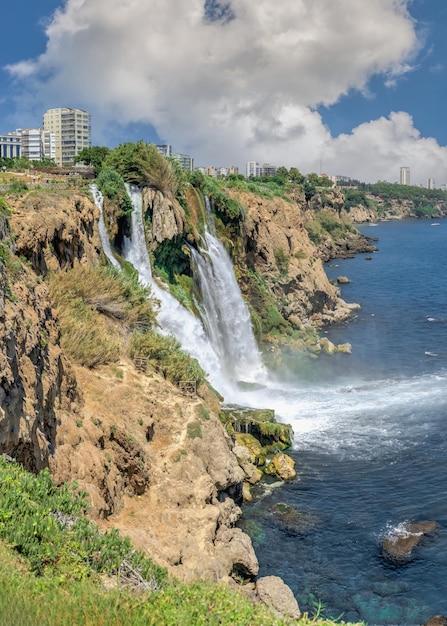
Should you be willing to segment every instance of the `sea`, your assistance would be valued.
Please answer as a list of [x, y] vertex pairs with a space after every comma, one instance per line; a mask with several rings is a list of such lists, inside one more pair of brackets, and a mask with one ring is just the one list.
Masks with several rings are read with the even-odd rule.
[[[340, 286], [342, 299], [362, 305], [350, 321], [328, 328], [324, 334], [334, 343], [351, 343], [352, 353], [308, 359], [291, 354], [285, 356], [282, 368], [266, 393], [265, 402], [275, 408], [278, 418], [294, 426], [294, 446], [291, 453], [296, 463], [297, 478], [289, 482], [259, 488], [252, 503], [244, 505], [242, 525], [252, 538], [260, 564], [259, 576], [278, 575], [290, 586], [303, 612], [375, 625], [420, 626], [432, 615], [447, 614], [447, 220], [436, 222], [428, 220], [395, 221], [359, 226], [364, 235], [376, 238], [378, 251], [328, 263], [325, 270], [332, 281], [345, 275], [350, 282]], [[386, 536], [400, 534], [406, 522], [436, 521], [436, 531], [423, 538], [409, 557], [396, 563], [383, 556], [382, 542]]]

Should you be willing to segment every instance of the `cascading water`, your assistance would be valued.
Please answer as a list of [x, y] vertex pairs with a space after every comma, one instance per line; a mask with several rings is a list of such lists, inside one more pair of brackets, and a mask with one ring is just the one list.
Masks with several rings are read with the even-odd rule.
[[94, 199], [95, 205], [99, 208], [100, 212], [100, 216], [98, 226], [101, 241], [105, 255], [109, 262], [115, 267], [120, 269], [120, 265], [113, 255], [109, 240], [108, 234], [105, 223], [103, 213], [103, 196], [101, 192], [95, 183], [90, 186], [90, 191]]
[[236, 381], [265, 382], [266, 372], [253, 334], [249, 310], [242, 297], [234, 272], [232, 262], [221, 241], [215, 236], [214, 219], [210, 209], [209, 197], [205, 197], [207, 216], [203, 246], [200, 253], [191, 248], [194, 262], [194, 273], [200, 289], [202, 298], [199, 308], [207, 334], [228, 376]]
[[219, 358], [207, 337], [200, 321], [189, 311], [184, 307], [167, 291], [159, 286], [153, 277], [145, 238], [142, 211], [142, 197], [141, 190], [134, 186], [125, 185], [134, 208], [131, 218], [132, 222], [132, 239], [125, 238], [123, 254], [124, 258], [131, 263], [138, 272], [140, 280], [143, 284], [150, 286], [153, 294], [160, 303], [160, 309], [157, 317], [163, 333], [173, 335], [181, 344], [183, 349], [199, 361], [204, 370], [208, 373], [210, 382], [224, 395], [232, 398], [235, 390], [228, 376], [222, 367]]

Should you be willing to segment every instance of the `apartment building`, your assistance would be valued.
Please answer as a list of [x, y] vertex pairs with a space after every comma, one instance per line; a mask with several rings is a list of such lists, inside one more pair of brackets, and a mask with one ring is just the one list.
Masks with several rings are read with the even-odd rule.
[[82, 110], [65, 107], [50, 109], [43, 115], [43, 129], [49, 133], [54, 135], [54, 160], [59, 166], [72, 165], [74, 158], [82, 149], [91, 147], [91, 118], [89, 113]]
[[0, 134], [0, 157], [9, 158], [17, 158], [21, 156], [21, 137], [14, 133], [10, 133], [6, 134]]
[[21, 156], [31, 161], [39, 161], [45, 158], [55, 160], [55, 138], [54, 134], [39, 128], [26, 128], [22, 129], [17, 129], [14, 134], [21, 139]]
[[193, 171], [194, 167], [194, 161], [193, 157], [190, 156], [185, 154], [179, 153], [172, 153], [172, 158], [177, 161], [181, 169], [187, 171]]

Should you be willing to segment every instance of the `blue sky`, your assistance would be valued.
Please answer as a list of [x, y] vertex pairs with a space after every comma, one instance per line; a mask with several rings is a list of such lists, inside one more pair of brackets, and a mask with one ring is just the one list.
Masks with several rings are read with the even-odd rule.
[[135, 0], [127, 3], [120, 0], [38, 0], [17, 0], [2, 7], [4, 29], [0, 41], [0, 133], [22, 126], [40, 126], [43, 112], [54, 105], [84, 108], [92, 113], [93, 143], [112, 147], [123, 141], [140, 139], [172, 143], [175, 150], [193, 154], [197, 165], [238, 165], [242, 170], [246, 159], [298, 167], [304, 172], [318, 171], [321, 165], [327, 173], [349, 175], [367, 180], [397, 180], [401, 164], [411, 166], [412, 182], [424, 184], [427, 177], [435, 178], [439, 185], [447, 182], [447, 126], [444, 113], [447, 88], [447, 2], [443, 0], [303, 0], [284, 0], [274, 7], [270, 0], [228, 0], [191, 0], [182, 4], [177, 0]]

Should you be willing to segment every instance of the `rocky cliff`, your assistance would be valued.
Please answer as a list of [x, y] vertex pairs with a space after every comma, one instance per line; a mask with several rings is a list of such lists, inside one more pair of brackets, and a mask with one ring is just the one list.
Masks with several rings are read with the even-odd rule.
[[[199, 577], [220, 580], [236, 574], [250, 579], [259, 570], [250, 539], [235, 525], [239, 517], [244, 472], [233, 450], [235, 443], [218, 420], [219, 402], [206, 389], [193, 396], [186, 396], [152, 367], [139, 369], [123, 347], [117, 359], [91, 369], [70, 362], [61, 349], [58, 314], [50, 300], [46, 279], [53, 272], [69, 272], [80, 266], [99, 266], [103, 258], [97, 229], [98, 211], [87, 194], [68, 190], [57, 192], [38, 190], [19, 197], [9, 196], [5, 200], [11, 214], [2, 213], [0, 228], [0, 451], [13, 457], [34, 473], [49, 465], [57, 482], [74, 480], [89, 493], [91, 515], [105, 527], [115, 526], [131, 537], [134, 542], [181, 579], [189, 580]], [[240, 281], [248, 299], [260, 299], [257, 315], [262, 315], [265, 299], [253, 285], [261, 279], [266, 280], [270, 306], [279, 301], [284, 319], [298, 328], [307, 323], [318, 325], [347, 317], [351, 309], [339, 299], [337, 289], [329, 284], [317, 252], [304, 227], [304, 211], [297, 202], [234, 192], [234, 196], [244, 208], [246, 217], [241, 227], [241, 246], [235, 246], [235, 259], [239, 263]], [[191, 206], [187, 214], [177, 202], [166, 199], [158, 191], [146, 190], [143, 199], [150, 218], [149, 241], [161, 250], [165, 241], [197, 240], [201, 225], [190, 222], [198, 212]], [[104, 323], [104, 330], [124, 347], [129, 338], [129, 329], [117, 315]], [[188, 254], [182, 246], [183, 262]]]

